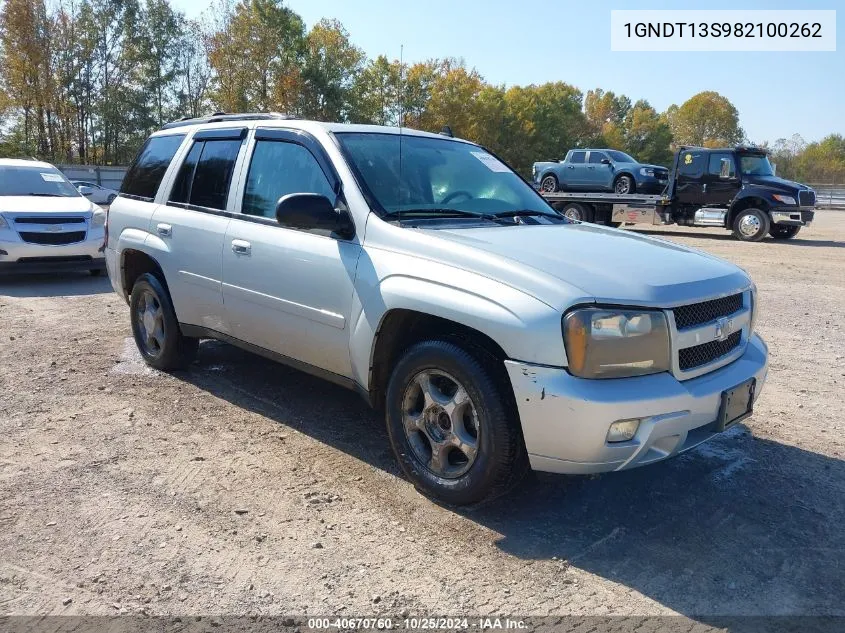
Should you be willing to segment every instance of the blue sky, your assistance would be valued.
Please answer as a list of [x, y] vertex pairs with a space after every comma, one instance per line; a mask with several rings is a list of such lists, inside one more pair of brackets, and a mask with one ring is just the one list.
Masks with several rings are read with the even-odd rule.
[[[811, 142], [831, 133], [845, 133], [845, 46], [842, 42], [844, 6], [841, 0], [691, 1], [553, 0], [549, 1], [479, 0], [287, 0], [286, 4], [302, 16], [308, 27], [323, 17], [338, 18], [349, 31], [352, 41], [372, 57], [383, 54], [396, 59], [403, 44], [406, 63], [437, 57], [462, 57], [491, 83], [513, 85], [563, 80], [585, 91], [597, 87], [649, 101], [659, 112], [703, 90], [715, 90], [728, 97], [740, 111], [741, 124], [753, 142], [771, 141], [798, 133]], [[770, 53], [654, 53], [610, 52], [609, 27], [611, 9], [837, 9], [838, 50], [834, 52]], [[172, 0], [175, 6], [194, 18], [208, 7], [208, 0]]]

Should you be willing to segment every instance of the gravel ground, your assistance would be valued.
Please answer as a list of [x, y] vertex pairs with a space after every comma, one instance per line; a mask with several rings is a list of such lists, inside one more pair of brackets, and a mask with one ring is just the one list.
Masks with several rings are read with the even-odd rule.
[[273, 614], [324, 615], [479, 614], [684, 615], [701, 618], [723, 614], [845, 614], [845, 406], [845, 330], [845, 212], [820, 212], [816, 224], [791, 242], [738, 243], [727, 232], [670, 228], [646, 232], [729, 258], [749, 271], [759, 286], [762, 307], [758, 327], [771, 347], [771, 373], [752, 419], [708, 444], [674, 460], [633, 471], [590, 477], [536, 476], [511, 495], [478, 511], [443, 508], [422, 497], [397, 473], [381, 422], [354, 393], [222, 344], [204, 342], [198, 363], [187, 373], [167, 375], [144, 368], [131, 342], [127, 308], [103, 279], [75, 276], [0, 280], [0, 614]]

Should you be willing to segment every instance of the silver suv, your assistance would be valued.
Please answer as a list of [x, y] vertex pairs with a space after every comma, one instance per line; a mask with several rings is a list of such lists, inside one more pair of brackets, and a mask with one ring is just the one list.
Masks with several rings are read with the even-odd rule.
[[128, 300], [133, 334], [146, 363], [166, 371], [188, 366], [202, 337], [222, 340], [354, 389], [385, 414], [388, 439], [406, 475], [423, 492], [453, 504], [477, 503], [508, 490], [528, 468], [563, 473], [615, 471], [651, 463], [692, 448], [749, 415], [766, 377], [768, 348], [754, 331], [755, 285], [741, 269], [725, 261], [658, 239], [564, 219], [500, 159], [480, 146], [446, 136], [392, 128], [322, 123], [265, 115], [224, 115], [174, 122], [150, 137], [131, 167], [108, 216], [107, 266], [114, 289]]

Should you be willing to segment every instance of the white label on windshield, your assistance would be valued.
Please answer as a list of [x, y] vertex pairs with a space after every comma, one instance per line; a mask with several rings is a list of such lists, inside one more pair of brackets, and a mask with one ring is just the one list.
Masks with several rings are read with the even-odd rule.
[[508, 172], [511, 170], [500, 161], [493, 156], [485, 152], [480, 152], [474, 151], [470, 153], [474, 156], [492, 171], [495, 172]]
[[41, 172], [40, 174], [43, 180], [47, 182], [65, 182], [62, 176], [58, 174], [50, 173], [45, 173]]

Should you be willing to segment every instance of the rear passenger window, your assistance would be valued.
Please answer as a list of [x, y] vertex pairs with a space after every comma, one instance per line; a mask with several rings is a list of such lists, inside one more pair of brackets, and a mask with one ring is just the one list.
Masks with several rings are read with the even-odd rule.
[[585, 163], [586, 152], [582, 151], [576, 151], [571, 154], [569, 163]]
[[684, 151], [679, 158], [678, 170], [679, 174], [691, 177], [699, 177], [703, 175], [705, 166], [705, 156], [704, 152], [698, 151]]
[[230, 185], [235, 163], [242, 143], [240, 139], [196, 141], [182, 165], [171, 192], [170, 201], [220, 210], [225, 210]]
[[308, 149], [298, 144], [280, 141], [258, 140], [255, 146], [247, 178], [242, 209], [243, 214], [274, 218], [278, 200], [283, 196], [295, 193], [317, 193], [325, 196], [335, 203], [335, 194], [326, 176], [315, 158]]
[[155, 196], [162, 179], [171, 161], [185, 137], [184, 133], [179, 135], [159, 136], [149, 138], [128, 170], [123, 180], [120, 191], [121, 193], [151, 201]]

